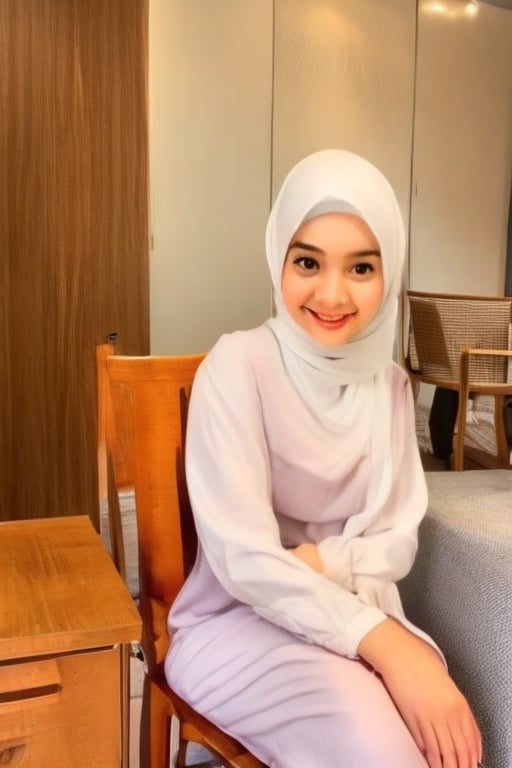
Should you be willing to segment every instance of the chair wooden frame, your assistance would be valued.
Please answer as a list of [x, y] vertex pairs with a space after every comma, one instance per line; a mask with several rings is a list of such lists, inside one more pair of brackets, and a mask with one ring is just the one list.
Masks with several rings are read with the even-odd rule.
[[[113, 414], [110, 402], [107, 368], [107, 359], [114, 354], [114, 344], [107, 343], [96, 347], [97, 381], [97, 450], [99, 517], [100, 523], [100, 531], [104, 537], [109, 539], [111, 548], [111, 556], [118, 571], [125, 582], [127, 581], [126, 560], [119, 497], [119, 493], [125, 490], [133, 490], [133, 483], [131, 479], [125, 462], [118, 461], [115, 472], [112, 462], [111, 450], [107, 444], [107, 436], [110, 445], [116, 438], [116, 432], [113, 420]], [[106, 503], [108, 511], [108, 531], [103, 531], [104, 507]], [[118, 457], [120, 452], [117, 448], [114, 453]]]
[[405, 363], [410, 376], [416, 386], [421, 382], [457, 392], [459, 397], [456, 424], [456, 438], [454, 448], [453, 469], [459, 471], [464, 468], [465, 437], [468, 399], [472, 395], [487, 394], [495, 397], [494, 413], [498, 462], [505, 467], [510, 466], [510, 449], [506, 438], [503, 415], [505, 396], [512, 395], [510, 334], [512, 321], [512, 298], [433, 293], [408, 290], [406, 295], [409, 313], [409, 348]]
[[[265, 768], [264, 764], [251, 754], [238, 742], [194, 710], [168, 686], [164, 675], [163, 666], [169, 643], [167, 628], [168, 611], [182, 585], [195, 556], [196, 539], [184, 476], [183, 457], [184, 426], [189, 390], [203, 355], [130, 357], [115, 355], [110, 345], [101, 345], [97, 350], [98, 371], [99, 419], [98, 461], [103, 465], [100, 471], [100, 495], [109, 481], [116, 486], [119, 474], [134, 485], [139, 558], [139, 607], [143, 621], [143, 647], [146, 670], [144, 679], [140, 761], [143, 768], [168, 768], [170, 756], [170, 721], [179, 723], [178, 749], [172, 763], [177, 768], [185, 767], [185, 752], [188, 742], [199, 743], [221, 759], [226, 768]], [[119, 562], [124, 563], [122, 536], [114, 547]], [[120, 517], [112, 522], [111, 529], [114, 539], [121, 533]], [[119, 508], [114, 501], [112, 511], [114, 518], [119, 515]], [[112, 470], [109, 479], [108, 467], [110, 458]]]

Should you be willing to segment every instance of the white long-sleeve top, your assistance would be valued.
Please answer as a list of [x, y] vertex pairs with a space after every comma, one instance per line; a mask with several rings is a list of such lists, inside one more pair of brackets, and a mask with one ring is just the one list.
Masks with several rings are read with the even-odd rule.
[[[306, 640], [346, 656], [355, 657], [360, 640], [390, 614], [410, 626], [404, 618], [395, 582], [407, 574], [417, 551], [417, 529], [427, 507], [426, 485], [416, 442], [412, 396], [406, 373], [392, 363], [387, 378], [391, 392], [392, 415], [389, 448], [392, 474], [389, 495], [379, 509], [368, 508], [367, 495], [372, 475], [382, 469], [372, 465], [367, 436], [358, 435], [357, 425], [348, 426], [346, 436], [321, 424], [299, 395], [287, 375], [277, 341], [267, 325], [249, 331], [241, 331], [221, 337], [198, 370], [193, 387], [188, 418], [186, 468], [189, 493], [200, 543], [197, 561], [170, 613], [169, 626], [171, 634], [242, 601], [264, 618]], [[307, 541], [317, 544], [324, 568], [323, 574], [315, 572], [287, 550]], [[378, 402], [373, 418], [378, 418]]]

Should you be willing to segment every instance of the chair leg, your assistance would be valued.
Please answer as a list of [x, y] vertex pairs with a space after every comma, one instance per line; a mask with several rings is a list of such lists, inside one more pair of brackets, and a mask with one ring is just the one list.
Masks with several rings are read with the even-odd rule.
[[496, 438], [496, 451], [498, 460], [504, 464], [510, 464], [510, 448], [508, 444], [507, 436], [505, 426], [505, 395], [495, 395], [494, 412], [494, 419]]
[[183, 731], [182, 724], [176, 716], [171, 716], [170, 733], [170, 768], [186, 768], [186, 763], [188, 740], [183, 737]]
[[457, 435], [454, 446], [453, 467], [454, 471], [462, 471], [464, 468], [464, 448], [467, 406], [467, 398], [463, 398], [459, 393], [459, 399], [457, 419]]
[[129, 768], [130, 756], [129, 744], [130, 740], [130, 649], [128, 644], [122, 644], [121, 647], [121, 764], [122, 768]]
[[459, 399], [457, 391], [447, 389], [437, 386], [435, 390], [429, 415], [428, 424], [434, 458], [449, 461], [454, 449], [454, 432], [457, 416]]
[[177, 750], [176, 764], [176, 768], [186, 768], [186, 757], [187, 747], [188, 743], [180, 738], [178, 752]]
[[172, 714], [168, 700], [162, 690], [147, 677], [144, 681], [141, 720], [140, 747], [140, 768], [168, 768], [170, 756], [170, 722]]

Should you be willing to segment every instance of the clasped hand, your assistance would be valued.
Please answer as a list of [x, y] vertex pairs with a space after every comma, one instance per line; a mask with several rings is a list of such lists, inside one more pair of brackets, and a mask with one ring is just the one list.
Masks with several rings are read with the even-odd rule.
[[[381, 677], [390, 695], [430, 768], [478, 768], [482, 758], [482, 745], [480, 732], [468, 703], [449, 675], [437, 651], [425, 641], [415, 635], [394, 619], [388, 618], [365, 636], [359, 645], [358, 653]], [[300, 560], [317, 572], [323, 572], [323, 566], [317, 547], [307, 542], [290, 551]]]
[[481, 735], [468, 703], [449, 675], [440, 657], [434, 648], [393, 619], [387, 619], [368, 634], [360, 643], [359, 653], [381, 676], [384, 683], [430, 768], [478, 768], [482, 757]]

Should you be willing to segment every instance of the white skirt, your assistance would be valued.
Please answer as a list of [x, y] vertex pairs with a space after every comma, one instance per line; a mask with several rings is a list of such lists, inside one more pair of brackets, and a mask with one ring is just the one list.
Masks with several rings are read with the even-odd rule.
[[237, 739], [271, 768], [428, 768], [426, 760], [420, 752], [379, 677], [362, 662], [339, 656], [323, 648], [309, 644], [258, 616], [247, 605], [236, 605], [191, 627], [179, 629], [173, 638], [165, 663], [166, 676], [173, 689], [199, 712]]

